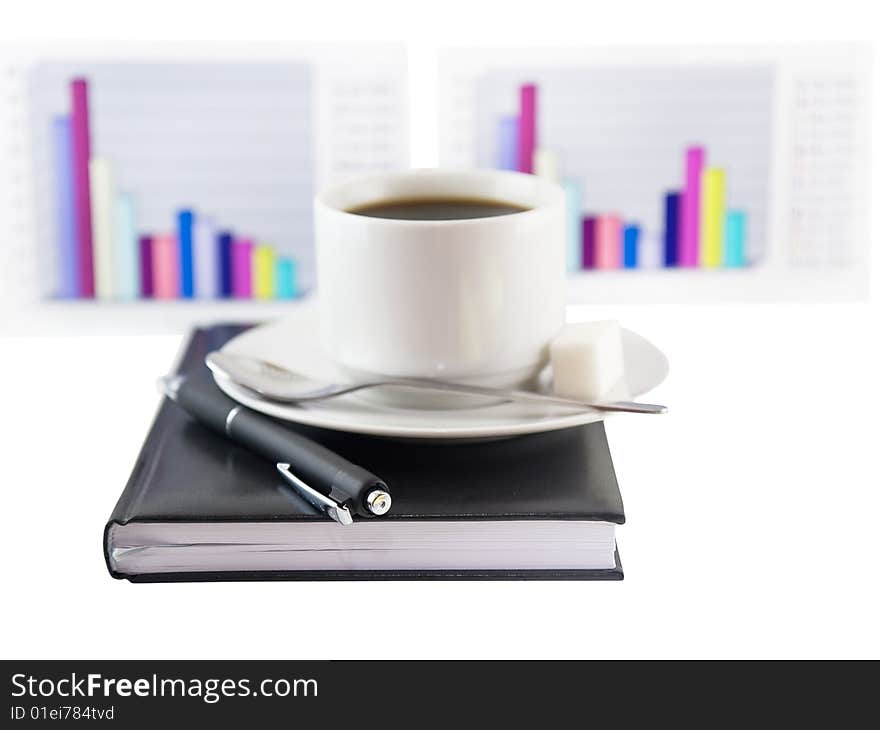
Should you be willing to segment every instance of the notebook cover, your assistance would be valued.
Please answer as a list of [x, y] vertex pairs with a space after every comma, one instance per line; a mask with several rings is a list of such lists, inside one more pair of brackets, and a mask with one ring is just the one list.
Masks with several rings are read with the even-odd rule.
[[[377, 474], [390, 485], [395, 507], [383, 520], [418, 519], [426, 520], [571, 519], [624, 523], [624, 511], [602, 422], [580, 427], [493, 441], [453, 442], [402, 441], [289, 425]], [[167, 399], [163, 399], [127, 484], [105, 529], [104, 547], [109, 571], [109, 534], [113, 525], [132, 522], [295, 521], [328, 519], [282, 484], [273, 464], [205, 428]], [[577, 579], [620, 580], [622, 576], [619, 559], [615, 568], [606, 570], [451, 571], [276, 571], [123, 575], [110, 571], [113, 576], [141, 582], [235, 580], [419, 579]], [[183, 352], [177, 372], [213, 383], [203, 358], [244, 329], [238, 325], [220, 325], [194, 331]]]

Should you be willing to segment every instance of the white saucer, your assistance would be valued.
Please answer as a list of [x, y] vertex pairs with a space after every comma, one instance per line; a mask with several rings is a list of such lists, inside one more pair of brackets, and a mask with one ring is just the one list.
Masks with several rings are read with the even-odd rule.
[[[396, 438], [455, 439], [496, 438], [561, 429], [601, 420], [605, 414], [592, 410], [573, 412], [569, 408], [529, 404], [481, 402], [479, 406], [442, 409], [425, 409], [381, 406], [361, 392], [301, 405], [284, 405], [267, 402], [255, 397], [247, 391], [221, 378], [217, 380], [219, 387], [235, 400], [253, 409], [278, 418], [315, 427]], [[271, 323], [250, 329], [227, 343], [223, 350], [265, 359], [305, 375], [326, 380], [346, 380], [335, 365], [324, 356], [320, 349], [316, 303], [299, 304], [290, 315]], [[668, 363], [663, 353], [642, 337], [628, 330], [623, 330], [626, 379], [626, 389], [633, 398], [643, 395], [661, 383], [667, 375]]]

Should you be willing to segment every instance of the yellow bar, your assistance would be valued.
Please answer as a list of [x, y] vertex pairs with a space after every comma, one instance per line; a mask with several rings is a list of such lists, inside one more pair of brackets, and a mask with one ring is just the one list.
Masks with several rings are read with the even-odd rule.
[[715, 167], [705, 167], [702, 174], [701, 187], [701, 199], [700, 264], [704, 267], [718, 267], [722, 265], [724, 234], [725, 188], [725, 173], [723, 169]]
[[275, 295], [275, 250], [270, 246], [264, 244], [256, 247], [253, 254], [253, 284], [252, 288], [254, 297], [260, 299], [272, 299]]
[[533, 170], [535, 175], [544, 178], [549, 179], [555, 182], [559, 180], [559, 159], [555, 152], [549, 149], [539, 148], [534, 150], [533, 155]]
[[114, 189], [112, 170], [108, 160], [101, 158], [90, 158], [89, 165], [91, 214], [95, 297], [101, 299], [113, 298], [115, 294], [114, 237]]

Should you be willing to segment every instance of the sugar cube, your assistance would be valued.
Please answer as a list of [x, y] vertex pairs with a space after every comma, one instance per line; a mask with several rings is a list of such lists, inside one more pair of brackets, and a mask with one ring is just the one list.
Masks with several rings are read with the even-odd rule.
[[550, 348], [554, 392], [559, 396], [594, 402], [607, 401], [626, 397], [626, 392], [623, 350], [620, 326], [617, 321], [596, 321], [591, 322], [567, 324], [551, 343]]

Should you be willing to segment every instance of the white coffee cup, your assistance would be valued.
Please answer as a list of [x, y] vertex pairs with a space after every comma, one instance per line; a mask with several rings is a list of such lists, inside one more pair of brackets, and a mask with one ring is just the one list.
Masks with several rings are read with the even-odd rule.
[[[315, 215], [321, 340], [328, 356], [353, 374], [435, 377], [490, 384], [500, 387], [520, 385], [533, 378], [546, 362], [548, 344], [564, 321], [564, 195], [558, 184], [535, 176], [513, 172], [485, 170], [462, 171], [416, 170], [363, 177], [327, 189], [315, 198]], [[525, 211], [483, 218], [451, 220], [399, 220], [358, 215], [347, 211], [388, 200], [445, 199], [491, 200], [523, 207]]]

